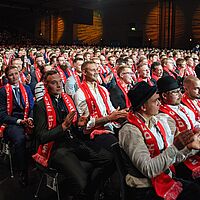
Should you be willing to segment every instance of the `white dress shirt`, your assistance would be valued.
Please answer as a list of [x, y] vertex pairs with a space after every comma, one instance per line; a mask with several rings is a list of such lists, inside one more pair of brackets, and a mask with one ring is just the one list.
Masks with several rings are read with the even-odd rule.
[[[78, 111], [81, 117], [84, 113], [85, 116], [89, 116], [90, 115], [86, 100], [85, 96], [82, 90], [79, 88], [75, 94], [74, 97], [74, 101]], [[106, 110], [106, 107], [104, 103], [103, 99], [100, 94], [96, 83], [92, 84], [88, 82], [87, 81], [88, 86], [98, 105], [101, 112], [102, 116], [107, 116], [108, 114]], [[109, 94], [107, 90], [107, 89], [102, 86], [99, 87], [101, 87], [105, 90], [107, 97], [108, 101], [108, 105], [110, 109], [110, 110], [112, 113], [115, 109], [112, 104], [110, 100]], [[86, 129], [88, 129], [88, 130], [94, 127], [95, 125], [95, 118], [90, 117], [90, 119], [87, 125]], [[104, 125], [104, 129], [105, 128], [109, 130], [113, 130], [113, 128], [112, 123], [108, 123]]]

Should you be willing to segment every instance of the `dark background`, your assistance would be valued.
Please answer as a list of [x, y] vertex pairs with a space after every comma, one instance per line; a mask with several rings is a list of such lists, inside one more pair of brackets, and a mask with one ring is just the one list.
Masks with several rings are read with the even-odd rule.
[[[187, 0], [171, 0], [165, 1], [159, 0], [108, 0], [104, 1], [100, 0], [78, 0], [74, 1], [70, 0], [35, 0], [31, 2], [24, 0], [12, 0], [8, 1], [0, 1], [0, 29], [7, 29], [13, 31], [25, 31], [34, 36], [35, 37], [39, 37], [40, 32], [38, 27], [41, 17], [53, 15], [60, 16], [63, 18], [65, 24], [65, 28], [63, 36], [60, 40], [60, 43], [73, 44], [73, 24], [79, 23], [84, 24], [92, 24], [93, 10], [101, 10], [103, 21], [103, 36], [102, 40], [103, 45], [114, 45], [143, 47], [148, 46], [164, 48], [189, 48], [199, 42], [200, 36], [200, 0], [195, 0], [191, 1]], [[170, 39], [165, 37], [163, 32], [168, 32], [168, 27], [162, 30], [162, 34], [157, 32], [153, 26], [146, 28], [149, 24], [147, 19], [154, 8], [166, 3], [165, 9], [169, 3], [173, 3], [173, 12], [175, 17], [173, 19]], [[169, 20], [159, 25], [164, 27], [169, 21]], [[147, 33], [146, 29], [148, 29], [148, 33], [152, 32], [150, 39]], [[130, 31], [133, 24], [135, 28], [135, 31]], [[164, 19], [168, 17], [163, 15]]]

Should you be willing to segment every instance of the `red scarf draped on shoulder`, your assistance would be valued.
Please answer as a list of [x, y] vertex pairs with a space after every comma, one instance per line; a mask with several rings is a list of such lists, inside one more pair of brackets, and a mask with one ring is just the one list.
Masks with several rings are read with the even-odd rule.
[[112, 72], [115, 78], [119, 77], [118, 76], [117, 73], [116, 66], [113, 67], [109, 64], [107, 64], [107, 65]]
[[[151, 78], [147, 78], [147, 83], [151, 86], [155, 85], [151, 82]], [[139, 77], [137, 81], [140, 82], [145, 81], [143, 79]]]
[[118, 78], [117, 77], [116, 82], [118, 86], [121, 90], [124, 95], [126, 104], [126, 108], [129, 108], [131, 105], [130, 101], [127, 95], [128, 91], [129, 90], [123, 87], [120, 79]]
[[61, 66], [57, 66], [56, 68], [60, 75], [63, 83], [65, 84], [67, 79], [64, 72], [60, 67]]
[[154, 80], [159, 81], [157, 80], [161, 77], [159, 77], [153, 73], [152, 72], [152, 76], [151, 76]]
[[26, 77], [23, 72], [20, 72], [20, 78], [22, 83], [25, 84], [27, 79], [26, 78]]
[[174, 71], [175, 72], [171, 72], [166, 66], [165, 68], [164, 66], [163, 71], [165, 71], [171, 76], [175, 79], [177, 79], [177, 76], [175, 76], [175, 73], [177, 75], [176, 72]]
[[[13, 108], [13, 95], [12, 86], [10, 84], [6, 84], [5, 87], [7, 102], [7, 114], [10, 115], [12, 114]], [[28, 118], [29, 110], [29, 102], [28, 95], [24, 86], [20, 83], [19, 84], [19, 88], [22, 94], [22, 96], [24, 100], [25, 104], [24, 115], [24, 119], [27, 119]], [[0, 137], [3, 137], [3, 133], [6, 127], [6, 124], [2, 124], [0, 128]]]
[[186, 74], [185, 72], [186, 76], [192, 75], [196, 77], [196, 74], [192, 67], [191, 67], [187, 65], [186, 68]]
[[200, 113], [195, 105], [191, 99], [185, 94], [183, 94], [182, 99], [182, 103], [187, 106], [190, 110], [192, 110], [195, 115], [195, 119], [198, 121], [200, 121]]
[[[178, 129], [180, 133], [188, 129], [188, 127], [185, 121], [175, 112], [167, 105], [161, 105], [160, 107], [160, 111], [167, 114], [172, 118], [175, 120], [177, 129]], [[190, 157], [183, 163], [187, 166], [188, 169], [192, 171], [192, 177], [195, 179], [200, 177], [200, 157], [199, 155], [195, 155]], [[191, 129], [194, 129], [194, 126], [191, 119], [190, 118], [188, 114], [185, 110], [183, 106], [180, 106], [180, 110], [185, 114], [189, 121], [191, 126]]]
[[[85, 81], [83, 81], [81, 86], [81, 90], [82, 90], [85, 96], [87, 105], [88, 107], [89, 112], [91, 117], [95, 118], [99, 118], [103, 117], [103, 116], [97, 103], [95, 98], [90, 90], [90, 89]], [[103, 100], [108, 116], [111, 112], [108, 103], [108, 97], [105, 91], [102, 87], [97, 84], [97, 87], [100, 94]], [[93, 139], [95, 135], [104, 134], [110, 133], [111, 132], [107, 130], [100, 128], [101, 129], [95, 128], [90, 135], [90, 138]]]
[[41, 78], [41, 73], [38, 67], [37, 69], [36, 67], [35, 72], [37, 81], [40, 82]]
[[79, 76], [75, 70], [74, 72], [74, 77], [76, 82], [78, 86], [79, 89], [81, 86], [81, 80]]
[[68, 75], [68, 77], [72, 76], [73, 74], [72, 70], [69, 68], [68, 69], [67, 67], [66, 72]]
[[[39, 146], [36, 154], [32, 156], [35, 161], [45, 167], [47, 167], [51, 152], [54, 142], [53, 141]], [[52, 101], [47, 91], [46, 92], [43, 97], [46, 109], [47, 119], [48, 126], [48, 130], [50, 130], [56, 127], [57, 126], [56, 117], [56, 113], [52, 104]], [[76, 110], [75, 106], [72, 100], [67, 94], [63, 93], [61, 95], [66, 106], [69, 111], [69, 112], [73, 111], [77, 111]], [[77, 120], [77, 115], [75, 115], [73, 122], [74, 124]]]
[[[153, 186], [158, 196], [163, 198], [166, 200], [176, 200], [178, 196], [182, 191], [183, 190], [182, 185], [182, 183], [173, 179], [167, 174], [163, 172], [161, 174], [151, 179], [152, 183]], [[141, 119], [140, 119], [131, 112], [129, 112], [128, 117], [128, 121], [132, 124], [136, 126], [141, 132], [144, 138], [146, 144], [148, 148], [151, 158], [153, 158], [159, 155], [161, 153], [160, 152], [157, 141], [154, 135]], [[167, 148], [167, 144], [166, 135], [164, 128], [159, 121], [157, 124], [158, 129], [159, 129], [162, 136], [165, 148]], [[173, 165], [169, 167], [174, 172]]]

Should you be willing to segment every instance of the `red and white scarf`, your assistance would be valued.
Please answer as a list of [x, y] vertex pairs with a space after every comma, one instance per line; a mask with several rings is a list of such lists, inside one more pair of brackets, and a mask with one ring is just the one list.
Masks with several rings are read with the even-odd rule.
[[[176, 200], [178, 196], [182, 191], [183, 189], [182, 187], [182, 183], [173, 179], [167, 174], [163, 172], [161, 174], [151, 179], [153, 187], [154, 187], [155, 191], [158, 196], [163, 198], [166, 200]], [[153, 158], [159, 155], [161, 153], [160, 152], [157, 141], [154, 135], [151, 131], [140, 118], [135, 115], [131, 112], [129, 112], [128, 117], [128, 121], [132, 124], [136, 126], [141, 132], [144, 138], [146, 144], [150, 153], [151, 158]], [[164, 145], [166, 149], [168, 145], [167, 146], [166, 134], [164, 129], [160, 122], [158, 122], [157, 125], [163, 139]], [[174, 169], [173, 165], [169, 168], [173, 171], [175, 170]]]
[[25, 84], [27, 79], [26, 78], [26, 77], [23, 72], [20, 72], [20, 79], [23, 84]]
[[107, 65], [103, 65], [103, 67], [101, 64], [100, 69], [100, 74], [105, 74], [107, 76], [108, 75], [110, 71]]
[[171, 76], [175, 79], [177, 79], [177, 75], [178, 76], [174, 70], [173, 72], [171, 71], [166, 67], [165, 68], [164, 66], [163, 71], [165, 71]]
[[[46, 167], [48, 166], [48, 162], [50, 157], [51, 150], [53, 146], [54, 142], [53, 141], [39, 146], [36, 154], [32, 156], [34, 160], [43, 166]], [[43, 97], [46, 109], [47, 119], [48, 126], [48, 130], [50, 130], [56, 127], [57, 123], [56, 118], [56, 113], [52, 104], [52, 101], [48, 93], [49, 92], [46, 92]], [[66, 106], [69, 111], [69, 112], [73, 111], [77, 111], [76, 110], [75, 106], [72, 100], [66, 93], [62, 93], [61, 95]], [[73, 120], [73, 122], [74, 124], [77, 120], [77, 114], [76, 114]]]
[[152, 73], [151, 77], [155, 80], [158, 81], [158, 79], [161, 77], [159, 77], [153, 73]]
[[109, 64], [107, 64], [107, 65], [112, 72], [115, 78], [117, 78], [118, 77], [116, 67], [117, 69], [117, 66], [113, 67]]
[[129, 108], [131, 105], [130, 101], [127, 95], [128, 91], [128, 90], [127, 86], [123, 86], [121, 81], [118, 77], [116, 80], [116, 82], [118, 86], [121, 90], [124, 95], [125, 98], [126, 108]]
[[[10, 115], [12, 114], [13, 108], [13, 95], [12, 86], [10, 84], [6, 84], [5, 87], [7, 102], [7, 114]], [[27, 119], [28, 118], [29, 110], [29, 102], [28, 95], [24, 86], [20, 83], [19, 84], [19, 88], [22, 94], [22, 96], [24, 100], [25, 104], [24, 115], [24, 119]], [[0, 137], [3, 137], [3, 133], [6, 127], [6, 124], [2, 124], [4, 125], [1, 125], [0, 130]]]
[[[187, 106], [191, 111], [192, 109], [192, 111], [195, 115], [195, 119], [198, 121], [200, 121], [200, 111], [199, 113], [198, 109], [191, 99], [185, 94], [183, 94], [182, 99], [182, 103]], [[199, 104], [198, 102], [197, 104]]]
[[65, 84], [67, 80], [67, 79], [64, 72], [60, 67], [61, 66], [57, 66], [56, 68], [60, 75], [63, 83]]
[[196, 77], [196, 74], [192, 67], [191, 67], [187, 65], [186, 68], [186, 73], [185, 71], [186, 76], [192, 75]]
[[186, 69], [179, 67], [177, 67], [177, 69], [179, 72], [178, 76], [179, 75], [181, 77], [185, 77], [186, 75]]
[[139, 77], [138, 80], [138, 82], [142, 82], [143, 81], [147, 82], [150, 86], [153, 86], [154, 85], [151, 80], [151, 78], [147, 78], [147, 81], [146, 81], [143, 79]]
[[73, 74], [72, 70], [69, 68], [68, 69], [67, 67], [66, 72], [68, 75], [68, 77], [72, 76]]
[[[81, 86], [81, 90], [82, 90], [85, 96], [87, 105], [88, 107], [89, 112], [91, 117], [95, 118], [99, 118], [103, 117], [103, 116], [99, 107], [97, 103], [95, 98], [90, 90], [90, 89], [85, 81], [83, 81]], [[103, 100], [106, 110], [107, 114], [109, 115], [111, 113], [110, 108], [108, 104], [108, 97], [105, 90], [100, 86], [97, 83], [97, 87], [100, 94]], [[93, 139], [95, 135], [104, 134], [110, 133], [110, 131], [106, 130], [102, 127], [96, 128], [96, 126], [94, 131], [93, 129], [90, 135], [90, 138]], [[98, 129], [100, 130], [97, 130]]]
[[[178, 128], [179, 132], [182, 132], [188, 129], [188, 127], [184, 119], [183, 119], [167, 105], [161, 105], [160, 107], [160, 111], [167, 114], [174, 119], [176, 123], [176, 127]], [[199, 178], [200, 176], [200, 157], [199, 155], [196, 155], [192, 156], [185, 161], [184, 162], [185, 165], [192, 171], [192, 175], [194, 179]], [[188, 114], [182, 106], [180, 106], [180, 110], [185, 114], [189, 121], [191, 126], [191, 129], [194, 129], [194, 126], [191, 119], [190, 118]]]
[[78, 86], [79, 89], [81, 86], [81, 80], [79, 76], [76, 71], [73, 72], [75, 80]]
[[41, 73], [38, 67], [37, 68], [36, 66], [35, 71], [37, 82], [40, 82], [42, 74]]

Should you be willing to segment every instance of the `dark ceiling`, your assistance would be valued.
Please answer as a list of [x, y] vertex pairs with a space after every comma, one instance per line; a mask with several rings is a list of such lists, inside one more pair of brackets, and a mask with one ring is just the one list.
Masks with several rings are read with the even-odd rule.
[[38, 9], [57, 10], [57, 9], [62, 11], [65, 10], [71, 9], [73, 7], [78, 7], [94, 9], [102, 8], [106, 6], [119, 6], [123, 4], [130, 4], [146, 2], [150, 2], [150, 0], [5, 0], [7, 1], [4, 0], [4, 2], [0, 1], [0, 7], [14, 8], [23, 9]]

